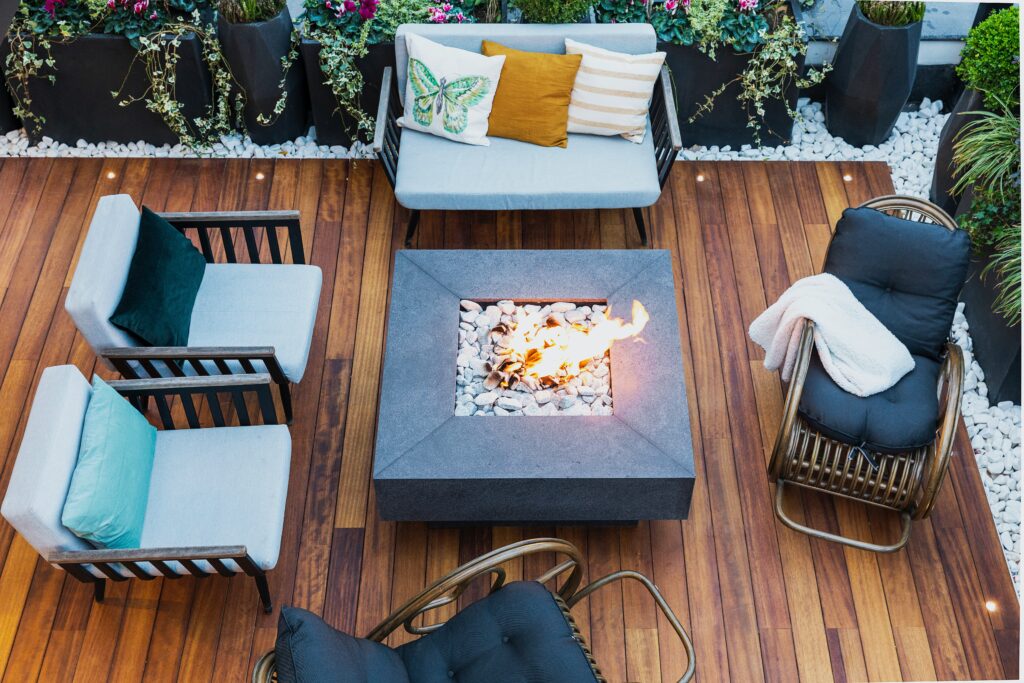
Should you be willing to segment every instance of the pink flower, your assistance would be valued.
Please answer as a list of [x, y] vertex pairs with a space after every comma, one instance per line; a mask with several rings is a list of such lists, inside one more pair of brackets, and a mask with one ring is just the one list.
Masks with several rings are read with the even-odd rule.
[[345, 0], [344, 5], [344, 10], [348, 12], [354, 11], [356, 8], [356, 3], [352, 0]]
[[117, 6], [115, 0], [108, 0], [107, 5], [108, 9], [113, 9]]
[[153, 11], [150, 16], [150, 20], [156, 20], [158, 16], [157, 12], [155, 11]]
[[65, 0], [45, 0], [44, 4], [44, 8], [47, 13], [52, 17], [50, 18], [55, 18], [56, 14], [56, 10], [57, 6], [65, 6]]
[[677, 0], [665, 0], [664, 6], [666, 10], [671, 11], [676, 10], [678, 4]]
[[738, 0], [738, 5], [741, 10], [755, 10], [758, 6], [759, 0]]

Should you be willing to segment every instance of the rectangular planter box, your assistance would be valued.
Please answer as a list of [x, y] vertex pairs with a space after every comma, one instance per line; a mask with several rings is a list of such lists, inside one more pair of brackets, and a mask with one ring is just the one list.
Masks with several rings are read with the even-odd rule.
[[[349, 131], [355, 132], [355, 123], [350, 117], [340, 111], [336, 97], [325, 83], [320, 63], [320, 42], [303, 38], [301, 45], [301, 54], [304, 64], [309, 91], [311, 111], [318, 144], [350, 146], [353, 141]], [[388, 66], [395, 67], [394, 42], [368, 46], [368, 54], [357, 61], [356, 66], [363, 75], [364, 85], [360, 98], [360, 107], [372, 116], [376, 115], [384, 69]]]
[[997, 294], [997, 278], [993, 272], [982, 278], [981, 272], [989, 261], [988, 253], [973, 257], [968, 273], [968, 278], [959, 298], [965, 303], [965, 312], [973, 345], [973, 354], [985, 373], [985, 382], [988, 388], [988, 399], [992, 403], [1009, 400], [1019, 404], [1021, 400], [1021, 325], [1010, 326], [1002, 316], [991, 310]]
[[[73, 146], [80, 138], [90, 142], [113, 141], [123, 143], [142, 141], [156, 145], [175, 144], [180, 142], [158, 114], [149, 111], [141, 100], [123, 108], [118, 102], [128, 96], [141, 96], [150, 85], [140, 62], [133, 63], [137, 53], [125, 37], [90, 33], [67, 44], [53, 43], [52, 53], [56, 66], [54, 83], [48, 82], [45, 71], [29, 83], [33, 111], [45, 120], [41, 132], [30, 127], [29, 134], [34, 143], [45, 136]], [[202, 48], [198, 38], [193, 35], [182, 38], [177, 69], [176, 92], [189, 119], [204, 115], [211, 102], [212, 83], [209, 72], [202, 59]], [[124, 97], [116, 99], [110, 95], [122, 86], [125, 81]]]
[[[678, 118], [683, 145], [728, 146], [738, 150], [744, 144], [754, 144], [753, 132], [747, 125], [747, 111], [736, 99], [741, 90], [740, 83], [732, 83], [716, 100], [712, 110], [703, 114], [691, 124], [688, 120], [711, 93], [743, 72], [750, 60], [750, 54], [739, 54], [728, 48], [718, 48], [714, 61], [695, 46], [683, 46], [660, 42], [657, 49], [667, 52], [666, 63], [672, 73], [677, 100]], [[767, 103], [760, 137], [763, 145], [774, 146], [787, 143], [792, 134], [793, 122], [787, 113], [785, 105], [776, 99]], [[787, 91], [787, 99], [791, 107], [795, 108], [799, 93], [795, 84], [791, 83]], [[791, 2], [791, 11], [798, 22], [803, 19], [797, 2]], [[799, 57], [800, 69], [804, 67], [804, 57]]]

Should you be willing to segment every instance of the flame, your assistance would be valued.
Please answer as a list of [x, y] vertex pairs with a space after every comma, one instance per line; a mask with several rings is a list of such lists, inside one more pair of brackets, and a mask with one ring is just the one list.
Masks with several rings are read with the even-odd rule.
[[540, 311], [526, 315], [501, 341], [501, 345], [524, 364], [519, 374], [533, 377], [551, 384], [561, 384], [576, 376], [593, 358], [602, 358], [615, 341], [639, 335], [651, 317], [639, 301], [634, 300], [632, 304], [632, 322], [626, 322], [619, 318], [612, 319], [610, 307], [589, 327], [577, 324], [551, 324], [549, 314], [541, 315]]

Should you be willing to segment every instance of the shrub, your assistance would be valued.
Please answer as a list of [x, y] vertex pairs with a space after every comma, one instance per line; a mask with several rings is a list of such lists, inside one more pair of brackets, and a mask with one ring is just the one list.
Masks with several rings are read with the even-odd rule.
[[285, 6], [285, 0], [219, 0], [219, 11], [229, 23], [245, 23], [265, 21], [275, 17]]
[[521, 10], [525, 19], [533, 23], [553, 24], [564, 23], [572, 23], [580, 20], [592, 4], [592, 0], [513, 0], [514, 5]]
[[884, 26], [904, 26], [921, 21], [925, 13], [925, 2], [913, 2], [882, 0], [859, 0], [858, 5], [861, 11], [868, 20]]
[[1019, 101], [1019, 7], [1011, 7], [992, 14], [969, 32], [961, 57], [961, 62], [957, 67], [957, 73], [967, 86], [981, 91], [984, 95], [985, 105], [991, 109], [998, 109], [1001, 102], [1015, 109]]

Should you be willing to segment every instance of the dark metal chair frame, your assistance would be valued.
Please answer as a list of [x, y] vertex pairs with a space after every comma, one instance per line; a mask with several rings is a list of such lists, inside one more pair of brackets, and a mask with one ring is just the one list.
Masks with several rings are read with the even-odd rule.
[[[927, 446], [897, 454], [873, 453], [872, 457], [880, 464], [875, 469], [861, 447], [830, 438], [814, 428], [797, 413], [810, 361], [814, 352], [813, 323], [807, 321], [804, 325], [793, 375], [789, 384], [781, 425], [768, 468], [769, 479], [776, 483], [775, 512], [784, 525], [813, 537], [875, 552], [895, 552], [909, 541], [912, 520], [923, 519], [930, 514], [947, 471], [960, 411], [964, 360], [960, 347], [948, 340], [937, 389], [941, 419], [933, 442]], [[784, 493], [787, 483], [899, 512], [902, 522], [901, 536], [891, 544], [880, 544], [812, 528], [794, 520], [784, 510]], [[951, 230], [958, 229], [955, 221], [934, 204], [914, 197], [891, 195], [870, 200], [861, 205], [910, 220], [935, 224]]]
[[[244, 255], [247, 263], [259, 264], [264, 262], [258, 230], [262, 229], [265, 249], [271, 264], [285, 264], [285, 253], [277, 231], [284, 230], [291, 264], [306, 264], [298, 211], [242, 211], [238, 212], [179, 212], [159, 214], [185, 236], [195, 233], [206, 263], [217, 263], [220, 257], [227, 263], [239, 263], [239, 256]], [[278, 388], [286, 421], [290, 424], [293, 419], [290, 382], [283, 372], [273, 346], [227, 347], [139, 347], [109, 347], [96, 350], [124, 377], [131, 379], [185, 376], [186, 363], [199, 376], [218, 375], [233, 375], [230, 362], [238, 363], [243, 374], [268, 373]], [[256, 363], [262, 363], [264, 368], [256, 369]], [[241, 244], [235, 244], [240, 232]]]
[[[654, 89], [650, 109], [651, 130], [653, 134], [655, 159], [660, 187], [663, 189], [668, 179], [678, 152], [682, 147], [671, 77], [668, 67], [662, 68]], [[394, 190], [397, 175], [402, 131], [397, 122], [403, 112], [395, 76], [391, 67], [385, 67], [372, 148], [380, 161], [391, 185]], [[643, 207], [631, 207], [642, 244], [647, 247], [648, 239], [643, 211]], [[404, 245], [409, 248], [420, 218], [420, 210], [412, 209], [410, 213]]]
[[[454, 603], [472, 582], [482, 576], [494, 576], [489, 592], [500, 590], [505, 583], [506, 573], [502, 566], [510, 561], [538, 553], [552, 553], [566, 558], [534, 580], [544, 584], [568, 573], [553, 595], [582, 648], [596, 679], [602, 683], [606, 682], [571, 615], [571, 608], [597, 590], [614, 582], [625, 579], [637, 581], [648, 590], [685, 649], [688, 665], [678, 683], [688, 683], [695, 673], [695, 657], [693, 647], [689, 637], [676, 616], [653, 582], [642, 574], [629, 570], [621, 570], [595, 580], [581, 588], [583, 558], [578, 549], [568, 542], [555, 538], [539, 538], [517, 542], [489, 552], [461, 566], [438, 580], [396, 609], [369, 633], [368, 639], [381, 643], [401, 625], [410, 634], [421, 635], [440, 629], [445, 622], [416, 626], [413, 622], [419, 617], [438, 608]], [[266, 653], [258, 660], [253, 673], [253, 683], [270, 683], [276, 680], [275, 653], [271, 651]]]
[[[175, 548], [114, 549], [78, 550], [52, 553], [45, 558], [47, 562], [59, 566], [77, 580], [94, 585], [94, 601], [103, 602], [107, 579], [118, 582], [130, 580], [115, 568], [118, 564], [140, 580], [157, 579], [139, 564], [148, 563], [165, 578], [175, 580], [185, 576], [174, 571], [167, 563], [177, 562], [192, 576], [202, 579], [212, 575], [233, 576], [239, 573], [224, 563], [229, 560], [254, 579], [265, 613], [273, 610], [266, 574], [249, 555], [244, 545], [228, 546], [200, 546]], [[220, 401], [226, 395], [234, 409], [238, 426], [249, 426], [253, 424], [246, 398], [255, 398], [258, 413], [262, 424], [279, 424], [271, 387], [272, 379], [267, 373], [248, 375], [119, 380], [107, 383], [141, 411], [153, 400], [164, 429], [178, 428], [171, 414], [175, 400], [179, 401], [189, 428], [200, 428], [196, 399], [205, 398], [214, 426], [221, 427], [227, 425]], [[90, 564], [106, 577], [98, 577], [88, 570]], [[199, 564], [203, 560], [213, 568], [209, 572]]]

